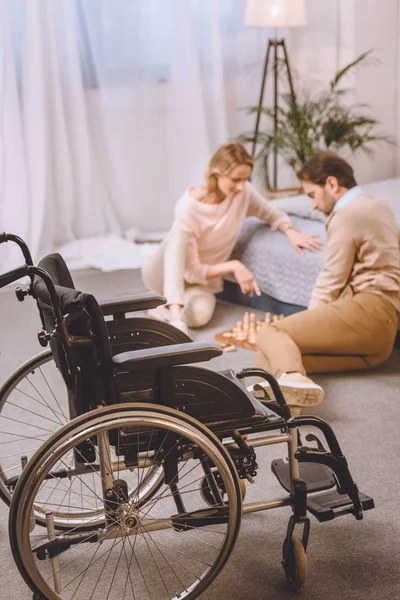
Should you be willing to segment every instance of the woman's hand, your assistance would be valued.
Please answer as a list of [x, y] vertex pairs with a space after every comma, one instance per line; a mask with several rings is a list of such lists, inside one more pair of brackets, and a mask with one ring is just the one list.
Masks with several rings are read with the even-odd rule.
[[322, 246], [322, 243], [318, 235], [312, 235], [304, 234], [292, 228], [288, 228], [285, 232], [290, 242], [297, 252], [302, 255], [304, 254], [304, 249], [307, 249], [313, 252], [316, 252], [320, 250]]
[[243, 294], [248, 294], [252, 297], [254, 293], [258, 296], [261, 296], [261, 292], [257, 283], [252, 273], [244, 264], [239, 261], [235, 261], [233, 273], [238, 283]]

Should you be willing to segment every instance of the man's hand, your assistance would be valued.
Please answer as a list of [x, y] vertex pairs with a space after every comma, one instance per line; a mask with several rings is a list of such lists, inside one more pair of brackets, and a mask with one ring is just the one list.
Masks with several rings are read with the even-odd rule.
[[252, 273], [244, 264], [239, 261], [235, 261], [233, 273], [237, 281], [240, 286], [241, 291], [244, 295], [248, 293], [251, 297], [254, 296], [254, 292], [257, 296], [261, 296], [261, 292], [257, 283]]
[[299, 254], [304, 254], [304, 249], [307, 249], [313, 252], [316, 252], [320, 250], [322, 246], [322, 243], [318, 235], [312, 235], [304, 234], [294, 229], [290, 228], [285, 232], [290, 242], [295, 249]]

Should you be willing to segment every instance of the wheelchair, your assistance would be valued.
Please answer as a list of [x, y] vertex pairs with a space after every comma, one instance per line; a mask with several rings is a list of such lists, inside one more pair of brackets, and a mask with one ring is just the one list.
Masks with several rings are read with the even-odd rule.
[[[5, 439], [19, 444], [20, 456], [29, 456], [32, 452], [32, 440], [43, 441], [62, 425], [69, 421], [73, 413], [73, 405], [67, 406], [65, 385], [54, 361], [52, 351], [48, 348], [22, 364], [0, 387], [0, 431], [9, 433]], [[147, 317], [127, 317], [129, 313], [151, 309], [164, 302], [163, 298], [155, 294], [146, 292], [142, 294], [111, 300], [104, 300], [99, 303], [106, 323], [112, 353], [116, 354], [129, 350], [189, 342], [190, 338], [182, 332], [169, 324]], [[14, 456], [9, 456], [11, 447], [6, 442], [0, 448], [0, 498], [9, 506], [14, 488], [23, 466], [14, 460]], [[75, 287], [70, 273], [62, 257], [55, 253], [46, 257], [43, 267], [57, 286], [70, 289]], [[19, 245], [22, 251], [27, 265], [33, 266], [30, 252], [23, 240], [9, 233], [5, 241], [11, 241]], [[32, 285], [16, 289], [16, 297], [21, 302], [32, 293]], [[42, 348], [48, 346], [47, 334], [43, 328], [38, 335], [38, 340]], [[29, 435], [24, 438], [19, 431], [21, 427], [28, 428]], [[32, 414], [40, 419], [36, 422], [31, 419]], [[39, 308], [40, 315], [43, 323], [43, 315]]]
[[[17, 297], [34, 296], [43, 325], [38, 339], [52, 348], [33, 367], [34, 358], [9, 379], [23, 381], [30, 370], [40, 371], [43, 363], [56, 365], [65, 392], [62, 404], [47, 381], [49, 396], [40, 398], [41, 410], [36, 411], [37, 395], [27, 393], [24, 431], [2, 432], [11, 460], [20, 460], [17, 474], [7, 466], [6, 456], [0, 457], [4, 500], [10, 502], [9, 531], [11, 548], [17, 567], [36, 599], [49, 600], [97, 598], [151, 600], [197, 598], [210, 584], [227, 561], [237, 539], [243, 514], [286, 506], [292, 509], [283, 543], [282, 562], [285, 576], [291, 588], [298, 589], [305, 583], [307, 568], [306, 553], [310, 527], [309, 513], [321, 522], [349, 514], [361, 521], [364, 511], [374, 508], [373, 498], [359, 492], [331, 426], [316, 416], [292, 416], [275, 377], [260, 369], [216, 372], [195, 363], [208, 361], [222, 353], [215, 344], [190, 341], [183, 333], [158, 322], [149, 325], [126, 314], [165, 302], [164, 298], [150, 293], [139, 298], [98, 304], [94, 296], [75, 290], [62, 258], [51, 254], [34, 266], [24, 242], [12, 234], [0, 234], [0, 242], [16, 241], [24, 252], [25, 264], [0, 276], [0, 288], [27, 275], [32, 280], [27, 290], [17, 289]], [[254, 483], [258, 474], [257, 448], [284, 443], [287, 459], [274, 460], [271, 468], [286, 494], [277, 499], [245, 503], [246, 482]], [[11, 412], [20, 410], [7, 396], [0, 408]], [[267, 383], [246, 385], [251, 377]], [[311, 428], [318, 433], [307, 433], [303, 443], [302, 434]]]

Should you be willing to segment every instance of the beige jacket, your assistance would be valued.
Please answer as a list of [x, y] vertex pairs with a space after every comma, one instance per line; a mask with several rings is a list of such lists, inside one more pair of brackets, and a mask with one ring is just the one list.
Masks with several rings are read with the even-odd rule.
[[360, 194], [345, 206], [330, 214], [326, 223], [327, 244], [324, 265], [313, 290], [309, 308], [313, 308], [321, 303], [328, 303], [340, 298], [354, 295], [363, 292], [373, 293], [384, 296], [400, 311], [400, 258], [398, 230], [393, 212], [386, 201], [364, 194]]

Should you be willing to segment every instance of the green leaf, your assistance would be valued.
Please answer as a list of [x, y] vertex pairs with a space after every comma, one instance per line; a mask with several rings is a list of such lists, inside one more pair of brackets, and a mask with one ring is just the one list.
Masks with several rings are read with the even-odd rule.
[[350, 71], [364, 62], [364, 65], [369, 64], [376, 62], [376, 58], [374, 61], [371, 60], [371, 54], [375, 51], [372, 49], [365, 52], [360, 55], [354, 60], [337, 72], [334, 76], [330, 83], [331, 91], [335, 88], [345, 75]]
[[[288, 166], [296, 171], [319, 150], [328, 148], [334, 152], [339, 152], [343, 149], [363, 152], [369, 154], [373, 152], [373, 146], [381, 142], [393, 144], [394, 140], [385, 134], [375, 130], [380, 123], [374, 117], [368, 114], [368, 105], [359, 103], [351, 105], [343, 104], [343, 99], [351, 90], [347, 88], [338, 88], [344, 77], [359, 66], [374, 63], [371, 55], [373, 51], [368, 50], [340, 70], [334, 75], [327, 88], [314, 94], [306, 89], [301, 89], [294, 99], [291, 93], [285, 92], [280, 94], [276, 115], [273, 108], [253, 106], [243, 108], [250, 114], [256, 116], [260, 113], [260, 128], [255, 140], [254, 132], [244, 133], [237, 138], [241, 143], [250, 144], [256, 143], [256, 167], [263, 178], [266, 186], [270, 187], [269, 160], [275, 147]], [[274, 121], [277, 125], [274, 132]], [[279, 65], [280, 72], [283, 66]]]

